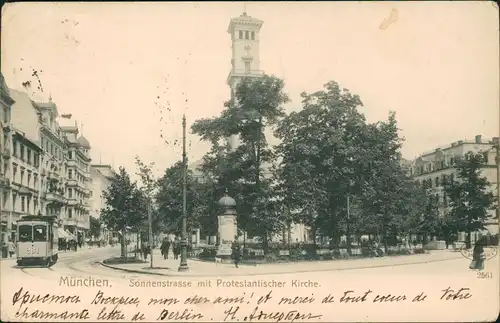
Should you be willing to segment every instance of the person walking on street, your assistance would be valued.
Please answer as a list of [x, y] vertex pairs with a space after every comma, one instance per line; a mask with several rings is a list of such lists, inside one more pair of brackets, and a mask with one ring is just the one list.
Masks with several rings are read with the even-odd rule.
[[236, 240], [232, 243], [231, 250], [232, 248], [232, 253], [231, 255], [235, 264], [235, 268], [239, 268], [239, 264], [241, 260], [241, 249], [239, 244]]
[[170, 247], [170, 240], [169, 242], [167, 238], [164, 238], [164, 239], [160, 248], [161, 248], [161, 252], [164, 258], [164, 259], [168, 259], [168, 255]]
[[469, 268], [475, 270], [483, 270], [484, 268], [484, 261], [485, 257], [484, 252], [484, 247], [486, 244], [486, 238], [485, 236], [481, 236], [476, 242], [473, 249], [473, 258]]
[[149, 260], [148, 259], [148, 256], [151, 252], [150, 244], [149, 243], [145, 243], [143, 249], [144, 247], [143, 252], [143, 253], [145, 261]]
[[13, 239], [9, 239], [8, 248], [8, 250], [10, 258], [12, 258], [15, 252], [15, 245], [13, 241], [11, 240]]
[[172, 248], [174, 255], [174, 259], [178, 259], [180, 252], [180, 246], [179, 239], [176, 237], [174, 241], [172, 243]]

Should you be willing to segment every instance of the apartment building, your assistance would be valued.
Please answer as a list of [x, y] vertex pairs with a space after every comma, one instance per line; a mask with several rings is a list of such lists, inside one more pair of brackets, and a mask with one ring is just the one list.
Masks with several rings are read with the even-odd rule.
[[0, 72], [0, 234], [0, 244], [7, 243], [9, 237], [13, 237], [13, 233], [11, 228], [12, 216], [10, 212], [11, 208], [11, 198], [12, 194], [11, 185], [12, 144], [11, 110], [14, 101], [6, 84], [3, 76]]
[[[90, 215], [96, 219], [100, 219], [101, 209], [106, 206], [106, 202], [103, 195], [103, 192], [108, 190], [110, 183], [111, 179], [115, 176], [115, 172], [110, 165], [97, 165], [91, 165], [91, 179], [90, 202], [91, 207], [90, 211]], [[112, 236], [112, 234], [102, 223], [101, 228], [101, 237], [99, 237], [105, 241], [109, 241]]]
[[26, 92], [10, 89], [11, 96], [15, 102], [12, 108], [11, 121], [13, 130], [12, 139], [12, 154], [11, 171], [8, 175], [12, 182], [12, 193], [9, 201], [4, 204], [11, 205], [12, 221], [10, 227], [15, 230], [16, 219], [26, 214], [57, 216], [59, 227], [83, 240], [90, 227], [89, 211], [90, 175], [90, 145], [87, 139], [82, 136], [78, 137], [78, 127], [60, 127], [58, 120], [59, 116], [57, 106], [49, 96], [48, 102], [40, 101], [34, 101]]
[[[447, 182], [452, 181], [456, 178], [456, 171], [454, 167], [455, 159], [458, 157], [464, 156], [467, 152], [482, 153], [484, 157], [484, 164], [481, 169], [482, 175], [486, 177], [491, 184], [490, 188], [496, 196], [498, 193], [498, 171], [497, 152], [495, 143], [498, 138], [488, 139], [478, 135], [472, 140], [461, 140], [450, 144], [444, 147], [437, 148], [432, 151], [426, 152], [412, 162], [411, 174], [414, 179], [427, 190], [427, 194], [434, 194], [437, 198], [439, 202], [440, 216], [446, 216], [449, 211], [448, 198], [445, 193], [444, 186]], [[498, 234], [498, 216], [496, 211], [492, 210], [486, 223], [487, 230], [492, 234]], [[465, 233], [459, 233], [459, 240], [465, 240]]]

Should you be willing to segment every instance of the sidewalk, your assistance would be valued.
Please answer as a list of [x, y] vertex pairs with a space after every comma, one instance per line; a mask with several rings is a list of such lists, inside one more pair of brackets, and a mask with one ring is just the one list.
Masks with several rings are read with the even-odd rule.
[[172, 255], [169, 253], [169, 259], [163, 259], [159, 250], [154, 250], [153, 268], [150, 268], [150, 257], [148, 263], [131, 264], [109, 265], [101, 263], [102, 266], [112, 269], [135, 273], [164, 276], [198, 276], [202, 277], [213, 276], [238, 276], [242, 275], [247, 276], [255, 275], [276, 274], [329, 271], [335, 271], [351, 269], [359, 269], [381, 267], [386, 267], [425, 263], [464, 258], [461, 254], [456, 252], [446, 250], [440, 251], [436, 251], [426, 254], [420, 254], [405, 256], [389, 256], [378, 258], [370, 258], [347, 260], [314, 261], [304, 262], [271, 264], [247, 265], [242, 265], [238, 268], [230, 264], [223, 264], [192, 259], [188, 259], [189, 272], [178, 272], [180, 260], [174, 260]]
[[[89, 248], [86, 246], [77, 249], [77, 251], [69, 250], [60, 250], [58, 251], [59, 259], [63, 259], [73, 256], [71, 255], [86, 253], [90, 253], [101, 250], [103, 251], [106, 250], [119, 249], [120, 245], [113, 247], [109, 246], [98, 248], [97, 247], [93, 248]], [[14, 262], [17, 261], [17, 256], [14, 254], [15, 255], [11, 258], [0, 258], [0, 261], [6, 261], [10, 260]]]

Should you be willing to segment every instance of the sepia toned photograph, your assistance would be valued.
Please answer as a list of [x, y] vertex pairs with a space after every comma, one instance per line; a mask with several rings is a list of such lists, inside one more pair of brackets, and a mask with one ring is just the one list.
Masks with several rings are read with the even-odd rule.
[[2, 322], [402, 322], [464, 322], [495, 321], [500, 313], [499, 257], [500, 171], [500, 100], [498, 6], [493, 2], [199, 2], [35, 2], [3, 4], [1, 26], [0, 167], [0, 313]]

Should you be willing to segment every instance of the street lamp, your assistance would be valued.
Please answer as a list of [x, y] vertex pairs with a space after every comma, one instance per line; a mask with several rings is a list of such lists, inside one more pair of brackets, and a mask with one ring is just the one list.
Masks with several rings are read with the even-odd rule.
[[181, 250], [181, 256], [180, 265], [177, 271], [188, 271], [189, 269], [187, 262], [187, 226], [186, 222], [187, 218], [186, 203], [186, 195], [187, 185], [186, 178], [187, 172], [186, 157], [186, 118], [183, 114], [182, 124], [183, 132], [183, 144], [182, 163], [183, 187], [183, 200], [182, 223], [182, 227]]
[[[350, 237], [351, 233], [350, 226], [350, 197], [351, 189], [354, 184], [352, 180], [353, 179], [349, 179], [349, 185], [346, 196], [346, 209], [347, 213], [346, 234], [346, 241], [348, 254], [351, 255], [351, 242]], [[351, 156], [346, 159], [352, 164], [353, 160], [353, 156]]]

